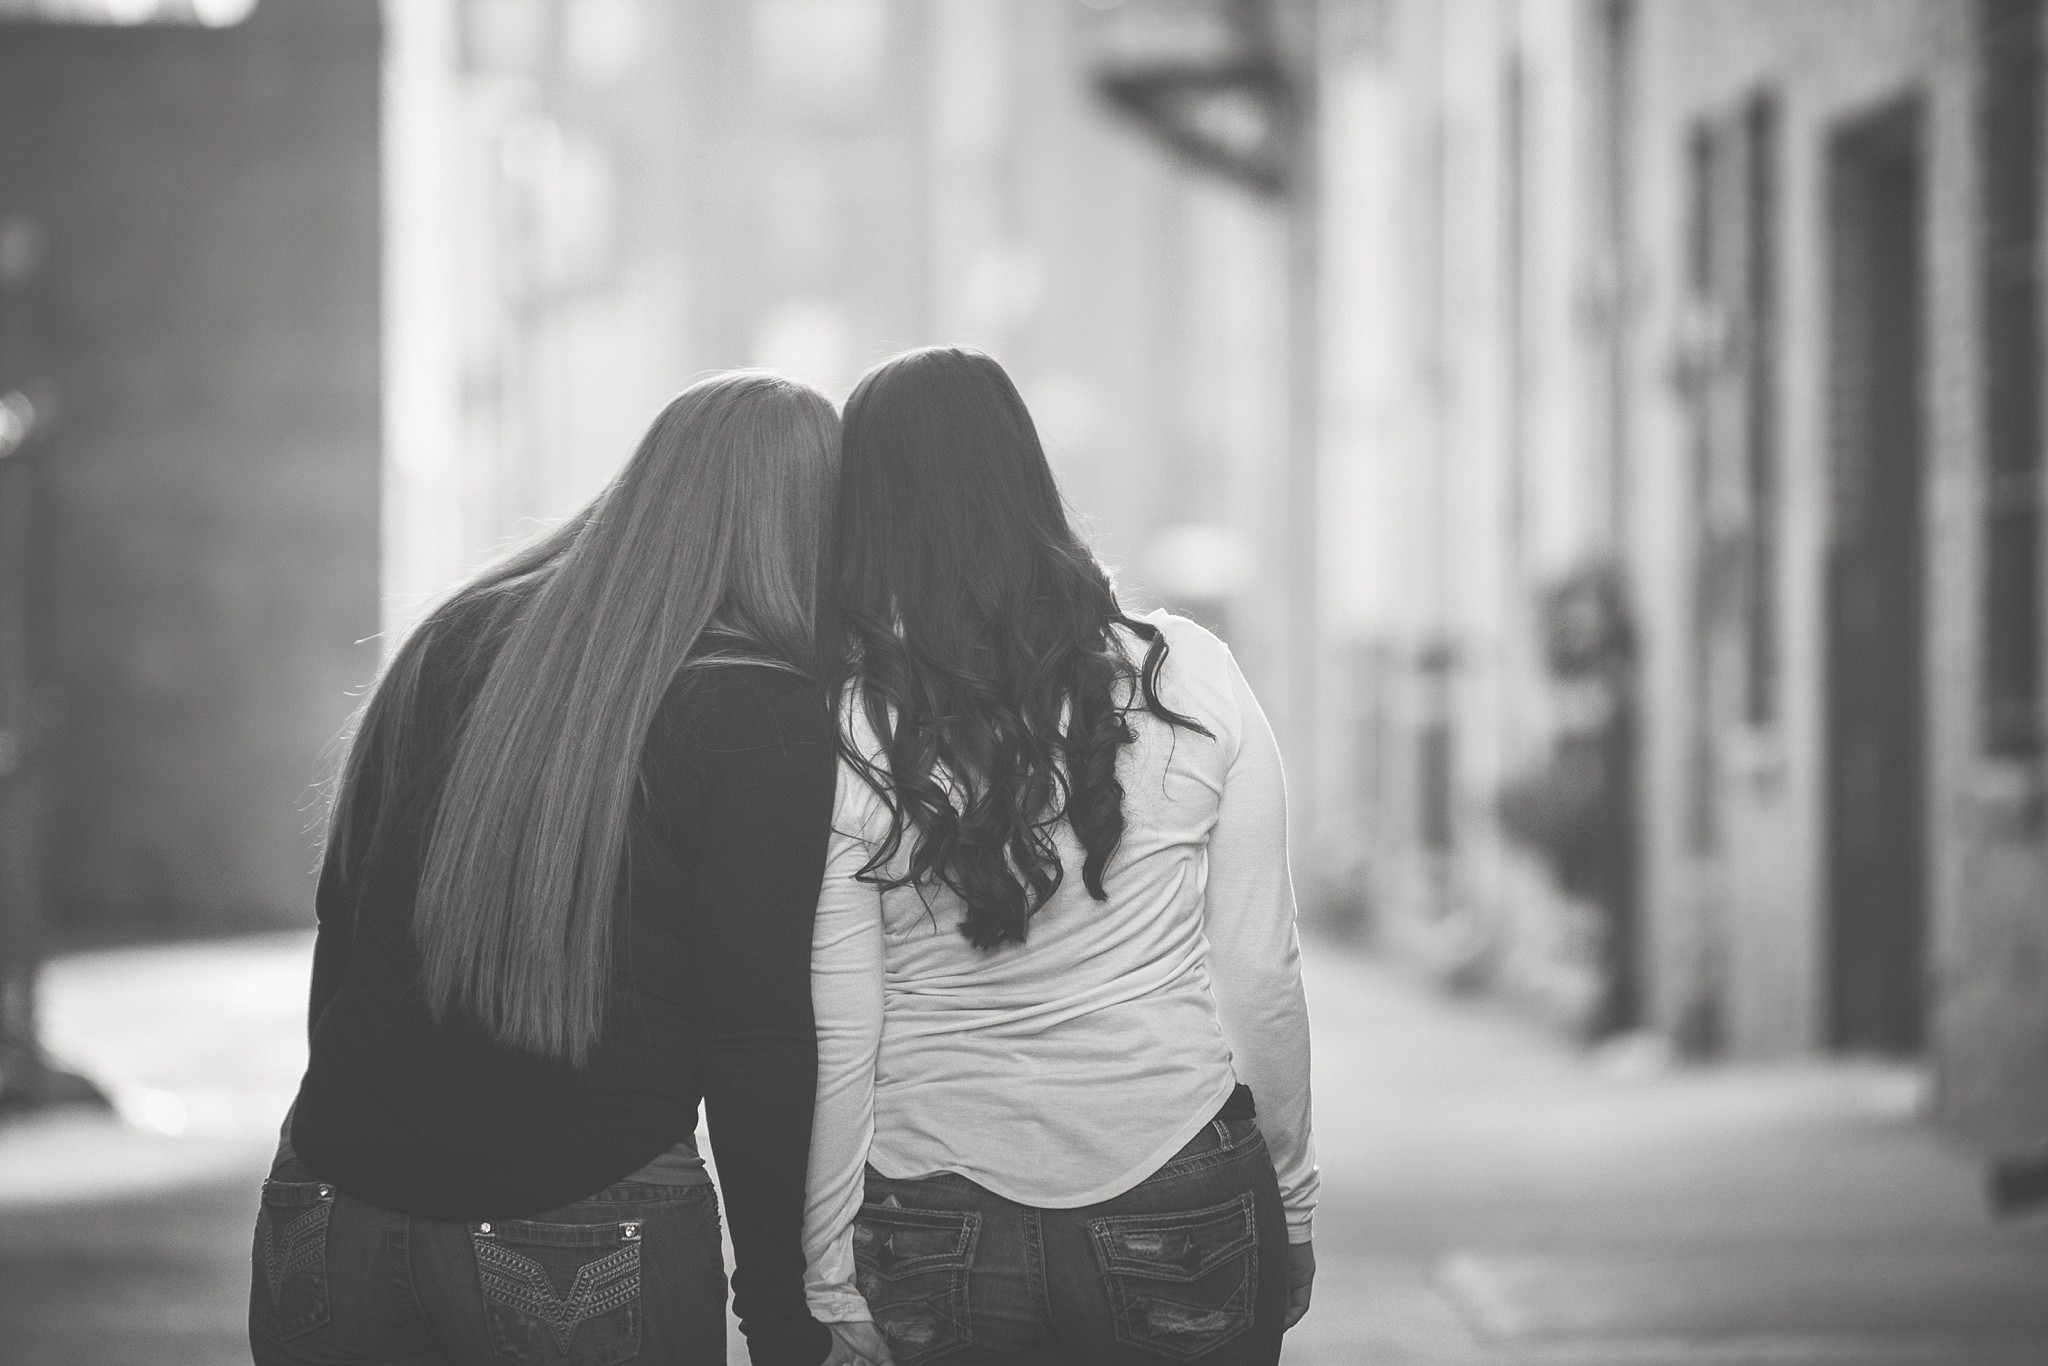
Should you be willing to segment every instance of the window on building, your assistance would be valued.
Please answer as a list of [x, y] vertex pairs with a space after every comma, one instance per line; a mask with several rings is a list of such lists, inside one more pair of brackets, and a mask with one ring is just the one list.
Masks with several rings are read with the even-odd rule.
[[1529, 223], [1528, 204], [1528, 85], [1525, 60], [1521, 52], [1511, 52], [1504, 63], [1501, 88], [1502, 142], [1501, 232], [1503, 253], [1502, 312], [1506, 420], [1505, 445], [1508, 556], [1512, 572], [1519, 574], [1525, 569], [1527, 509], [1528, 387], [1526, 302]]
[[2041, 440], [2040, 230], [2041, 0], [1979, 0], [1979, 199], [1982, 222], [1981, 350], [1986, 483], [1982, 592], [1983, 742], [1988, 753], [2007, 757], [2034, 757], [2042, 745]]
[[1744, 177], [1746, 342], [1743, 355], [1747, 391], [1744, 416], [1746, 467], [1745, 680], [1745, 713], [1751, 725], [1768, 725], [1776, 719], [1779, 664], [1777, 594], [1779, 484], [1777, 438], [1777, 264], [1776, 247], [1778, 114], [1775, 100], [1766, 93], [1753, 99], [1743, 117]]
[[1686, 227], [1686, 272], [1690, 321], [1682, 366], [1690, 416], [1688, 443], [1689, 538], [1692, 570], [1687, 690], [1688, 845], [1694, 854], [1708, 855], [1716, 849], [1716, 773], [1712, 698], [1713, 554], [1710, 521], [1712, 454], [1709, 418], [1715, 371], [1723, 349], [1718, 343], [1721, 315], [1715, 306], [1715, 192], [1720, 143], [1711, 124], [1696, 125], [1688, 147], [1688, 209]]

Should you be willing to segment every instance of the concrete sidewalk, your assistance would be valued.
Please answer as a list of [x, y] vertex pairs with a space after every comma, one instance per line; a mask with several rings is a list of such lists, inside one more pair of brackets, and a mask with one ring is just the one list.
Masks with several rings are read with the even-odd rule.
[[248, 1361], [245, 1321], [257, 1190], [304, 1062], [304, 1016], [312, 936], [288, 934], [80, 955], [50, 964], [40, 980], [44, 1042], [60, 1060], [90, 1075], [114, 1101], [115, 1112], [59, 1111], [0, 1123], [0, 1362], [8, 1366], [227, 1366]]
[[1493, 1005], [1453, 1001], [1381, 965], [1326, 952], [1310, 955], [1320, 1154], [1325, 1176], [1316, 1307], [1288, 1341], [1290, 1366], [1348, 1363], [1681, 1365], [1686, 1363], [2048, 1364], [2048, 1219], [2001, 1229], [1985, 1220], [1974, 1165], [1946, 1149], [1917, 1119], [1925, 1086], [1915, 1069], [1871, 1064], [1819, 1063], [1670, 1070], [1629, 1049], [1591, 1060]]
[[[1321, 1271], [1314, 1310], [1288, 1341], [1288, 1366], [1425, 1363], [1435, 1366], [1622, 1366], [2048, 1363], [2048, 1220], [1994, 1228], [1982, 1216], [1975, 1171], [1916, 1122], [1923, 1083], [1915, 1070], [1862, 1064], [1663, 1070], [1647, 1052], [1590, 1060], [1495, 1005], [1450, 1000], [1382, 965], [1315, 948], [1309, 958], [1325, 1201], [1317, 1226]], [[7, 1366], [220, 1366], [247, 1361], [243, 1330], [254, 1193], [300, 1065], [307, 941], [291, 936], [94, 955], [55, 964], [43, 982], [51, 1045], [114, 1092], [121, 1115], [52, 1115], [0, 1125], [0, 1361]]]

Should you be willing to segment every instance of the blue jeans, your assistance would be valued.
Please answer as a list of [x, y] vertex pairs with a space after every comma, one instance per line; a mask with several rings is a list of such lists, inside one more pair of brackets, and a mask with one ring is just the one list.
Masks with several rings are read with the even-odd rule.
[[409, 1217], [366, 1205], [317, 1180], [287, 1156], [265, 1183], [254, 1243], [249, 1337], [256, 1366], [608, 1366], [629, 1360], [649, 1366], [722, 1366], [725, 1362], [725, 1286], [716, 1195], [711, 1185], [668, 1186], [627, 1182], [533, 1218], [468, 1224]]
[[1274, 1169], [1255, 1120], [1218, 1117], [1140, 1186], [1103, 1203], [1076, 1209], [1043, 1209], [1016, 1204], [955, 1173], [898, 1181], [869, 1170], [855, 1240], [858, 1285], [900, 1366], [1032, 1366], [1199, 1362], [1215, 1366], [1269, 1366], [1278, 1361], [1286, 1306], [1286, 1226]]

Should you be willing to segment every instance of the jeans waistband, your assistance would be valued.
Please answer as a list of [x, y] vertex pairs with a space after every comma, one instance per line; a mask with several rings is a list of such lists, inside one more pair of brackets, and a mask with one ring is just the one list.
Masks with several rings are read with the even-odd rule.
[[1237, 1120], [1256, 1119], [1256, 1114], [1253, 1093], [1248, 1086], [1240, 1082], [1215, 1115], [1215, 1120]]
[[697, 1151], [693, 1135], [689, 1135], [622, 1180], [627, 1183], [673, 1186], [709, 1185], [710, 1181], [704, 1160]]

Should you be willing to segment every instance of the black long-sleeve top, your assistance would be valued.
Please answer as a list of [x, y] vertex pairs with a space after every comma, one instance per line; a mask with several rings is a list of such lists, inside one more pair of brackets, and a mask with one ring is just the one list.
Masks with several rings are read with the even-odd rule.
[[[835, 784], [833, 734], [822, 690], [797, 674], [751, 663], [687, 668], [667, 694], [644, 748], [625, 871], [623, 927], [605, 1033], [589, 1065], [575, 1070], [503, 1048], [463, 1022], [434, 1023], [424, 1006], [410, 921], [432, 817], [459, 727], [499, 640], [458, 618], [444, 626], [425, 657], [415, 720], [387, 815], [353, 877], [345, 881], [331, 852], [319, 883], [309, 1066], [293, 1113], [292, 1144], [312, 1173], [369, 1204], [422, 1217], [468, 1221], [520, 1217], [584, 1198], [618, 1181], [695, 1131], [699, 1099], [705, 1106], [737, 1262], [733, 1299], [756, 1366], [815, 1366], [830, 1340], [804, 1304], [801, 1224], [817, 1065], [808, 962]], [[374, 792], [382, 775], [365, 771], [357, 791]]]

